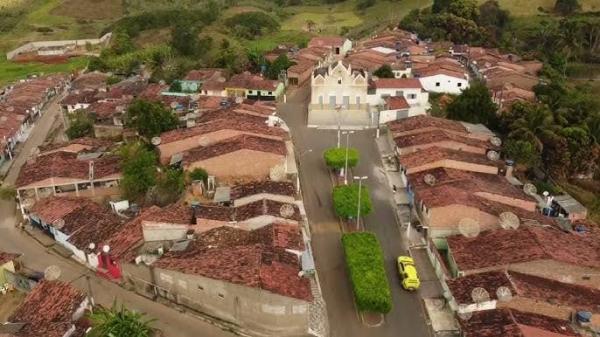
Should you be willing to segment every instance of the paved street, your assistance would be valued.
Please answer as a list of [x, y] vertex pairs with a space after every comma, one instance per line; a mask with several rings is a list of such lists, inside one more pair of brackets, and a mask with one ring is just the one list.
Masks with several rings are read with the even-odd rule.
[[311, 226], [313, 250], [329, 317], [331, 337], [365, 336], [424, 337], [429, 334], [418, 293], [410, 293], [401, 289], [395, 264], [396, 257], [401, 254], [405, 254], [407, 250], [402, 243], [401, 233], [396, 224], [392, 203], [392, 192], [388, 184], [374, 139], [375, 131], [357, 131], [351, 138], [351, 145], [360, 151], [361, 157], [358, 167], [353, 171], [357, 175], [369, 175], [367, 184], [371, 190], [374, 212], [365, 218], [366, 228], [376, 233], [383, 246], [386, 268], [392, 291], [394, 308], [385, 318], [385, 324], [374, 328], [367, 327], [361, 323], [355, 311], [350, 282], [346, 271], [343, 253], [340, 241], [341, 230], [333, 210], [331, 196], [331, 183], [321, 155], [325, 149], [336, 145], [336, 130], [306, 129], [306, 107], [304, 103], [305, 92], [299, 92], [294, 95], [288, 95], [288, 102], [280, 106], [280, 113], [292, 130], [292, 135], [300, 158], [300, 169], [304, 200]]
[[[16, 207], [14, 202], [0, 200], [0, 249], [10, 252], [19, 252], [23, 254], [22, 260], [27, 267], [35, 270], [42, 271], [49, 265], [58, 265], [62, 271], [61, 280], [70, 281], [82, 290], [87, 291], [84, 273], [92, 275], [91, 287], [96, 302], [109, 307], [116, 298], [128, 308], [148, 313], [149, 318], [159, 319], [154, 325], [163, 331], [167, 337], [230, 337], [235, 335], [224, 331], [213, 325], [163, 305], [159, 304], [128, 291], [109, 281], [95, 277], [88, 269], [74, 261], [65, 259], [48, 250], [23, 232], [15, 227], [16, 217]], [[20, 167], [25, 163], [28, 156], [34, 148], [42, 144], [51, 129], [53, 122], [60, 117], [60, 109], [56, 103], [52, 103], [41, 118], [37, 121], [30, 137], [23, 146], [19, 156], [15, 160], [11, 169], [5, 180], [6, 183], [13, 184], [16, 180]]]

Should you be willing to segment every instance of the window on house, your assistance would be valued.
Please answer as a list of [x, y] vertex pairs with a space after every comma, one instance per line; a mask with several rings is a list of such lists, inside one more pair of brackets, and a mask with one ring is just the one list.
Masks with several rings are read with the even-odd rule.
[[218, 297], [222, 298], [223, 300], [225, 296], [225, 295], [220, 293], [218, 293]]
[[440, 82], [436, 82], [435, 86], [438, 87], [440, 86]]
[[199, 285], [197, 286], [199, 290], [204, 291], [204, 287], [201, 285]]
[[360, 105], [360, 96], [356, 96], [356, 104], [359, 105]]
[[342, 85], [340, 84], [342, 84], [342, 80], [340, 79], [338, 79], [338, 84]]
[[396, 91], [395, 94], [395, 96], [400, 97], [400, 96], [404, 96], [404, 95], [403, 91]]
[[418, 95], [414, 94], [409, 94], [408, 97], [410, 99], [416, 99], [416, 96]]
[[268, 95], [272, 95], [272, 92], [270, 91], [269, 90]]
[[251, 94], [253, 93], [253, 90], [248, 90], [248, 93]]
[[458, 84], [457, 82], [457, 86], [460, 87], [462, 86], [462, 83], [459, 82]]

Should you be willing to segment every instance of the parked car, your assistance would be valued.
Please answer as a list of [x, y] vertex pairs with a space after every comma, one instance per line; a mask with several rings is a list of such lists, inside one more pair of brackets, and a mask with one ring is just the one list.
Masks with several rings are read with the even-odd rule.
[[398, 267], [400, 276], [402, 281], [402, 287], [407, 290], [412, 291], [416, 290], [420, 287], [420, 282], [414, 262], [413, 258], [406, 256], [399, 256], [397, 260]]

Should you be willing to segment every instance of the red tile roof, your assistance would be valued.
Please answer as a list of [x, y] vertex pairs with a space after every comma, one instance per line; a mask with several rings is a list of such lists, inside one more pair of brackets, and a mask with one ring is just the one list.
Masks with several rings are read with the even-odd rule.
[[467, 79], [466, 70], [458, 67], [453, 67], [446, 65], [432, 64], [426, 67], [414, 70], [414, 75], [420, 78], [438, 75], [445, 75], [461, 79]]
[[12, 323], [26, 323], [23, 329], [15, 334], [19, 337], [63, 337], [74, 324], [72, 320], [74, 314], [84, 301], [86, 296], [83, 293], [67, 283], [59, 281], [47, 281], [43, 280], [26, 296], [25, 299], [12, 315], [7, 320]]
[[385, 99], [386, 105], [386, 109], [390, 110], [394, 110], [407, 109], [411, 107], [403, 96], [390, 96], [392, 97], [388, 97]]
[[90, 89], [95, 90], [103, 88], [107, 86], [107, 83], [106, 83], [108, 76], [107, 74], [95, 72], [89, 72], [91, 73], [86, 73], [79, 76], [71, 82], [71, 88], [74, 89], [81, 90]]
[[[513, 264], [532, 261], [548, 259], [575, 265], [600, 269], [600, 234], [596, 229], [585, 234], [567, 233], [555, 228], [551, 228], [532, 226], [528, 226], [517, 230], [506, 230], [502, 229], [482, 232], [476, 238], [467, 238], [461, 235], [447, 237], [448, 247], [459, 270], [465, 271], [493, 267], [501, 267]], [[481, 255], [477, 252], [488, 252]]]
[[167, 206], [163, 208], [160, 212], [153, 212], [147, 215], [144, 220], [154, 222], [160, 223], [181, 224], [191, 224], [195, 223], [194, 211], [193, 211], [192, 207], [183, 203], [176, 203]]
[[473, 164], [484, 165], [492, 167], [498, 167], [501, 163], [490, 161], [486, 156], [463, 151], [444, 148], [434, 146], [422, 151], [416, 151], [406, 154], [400, 155], [398, 158], [400, 163], [404, 168], [408, 169], [420, 167], [420, 166], [442, 160], [448, 160], [459, 161]]
[[302, 235], [297, 227], [279, 224], [272, 224], [258, 230], [248, 231], [226, 227], [221, 227], [210, 230], [199, 235], [196, 241], [191, 242], [187, 250], [180, 252], [168, 252], [153, 264], [155, 268], [173, 270], [192, 275], [197, 275], [251, 287], [263, 289], [281, 295], [307, 301], [313, 300], [309, 280], [299, 276], [301, 268], [299, 259], [297, 255], [286, 251], [286, 249], [303, 250]]
[[68, 178], [88, 181], [89, 177], [89, 162], [94, 161], [94, 178], [99, 179], [111, 175], [120, 174], [120, 160], [118, 156], [114, 155], [105, 155], [99, 158], [92, 160], [81, 160], [77, 159], [77, 154], [62, 152], [57, 152], [37, 157], [35, 160], [27, 162], [20, 171], [16, 183], [16, 188], [21, 188], [40, 181], [51, 178]]
[[226, 109], [221, 109], [203, 112], [196, 120], [197, 123], [203, 123], [219, 119], [226, 120], [252, 123], [261, 124], [265, 124], [268, 118], [265, 114], [259, 113], [254, 113], [251, 111], [240, 109], [238, 105], [235, 105]]
[[308, 47], [341, 47], [344, 43], [346, 39], [344, 37], [338, 36], [323, 36], [319, 37], [315, 37], [311, 39], [308, 43]]
[[498, 300], [498, 288], [504, 287], [510, 291], [510, 295], [515, 296], [517, 295], [517, 291], [509, 279], [505, 271], [491, 271], [481, 273], [473, 274], [462, 277], [447, 280], [447, 284], [452, 295], [458, 304], [471, 304], [476, 303], [472, 295], [473, 289], [478, 288], [482, 288], [486, 290], [491, 300]]
[[381, 89], [407, 89], [412, 88], [417, 89], [421, 89], [423, 88], [420, 81], [415, 78], [381, 78], [377, 80], [370, 83], [374, 88]]
[[105, 243], [110, 246], [110, 255], [115, 259], [129, 262], [132, 261], [135, 256], [133, 250], [142, 245], [144, 241], [143, 236], [143, 230], [142, 225], [143, 221], [154, 218], [159, 215], [162, 211], [158, 206], [153, 206], [142, 211], [140, 215], [124, 224], [121, 229], [112, 235]]
[[513, 309], [494, 309], [474, 312], [471, 318], [464, 320], [459, 320], [462, 332], [469, 337], [562, 337], [581, 336], [575, 332], [568, 321], [561, 320], [537, 314], [521, 312]]
[[234, 200], [257, 194], [266, 193], [278, 195], [295, 196], [296, 190], [293, 183], [289, 182], [261, 181], [256, 181], [248, 183], [234, 186], [231, 189], [231, 199]]
[[90, 199], [84, 198], [66, 196], [62, 197], [53, 196], [51, 197], [45, 198], [38, 201], [33, 205], [30, 211], [30, 214], [35, 216], [48, 224], [53, 224], [56, 220], [63, 219], [68, 214], [90, 203], [94, 203]]
[[83, 90], [81, 91], [74, 91], [70, 93], [64, 98], [61, 100], [61, 104], [64, 105], [89, 104], [97, 101], [98, 99], [96, 90]]
[[270, 80], [257, 75], [251, 74], [247, 72], [240, 74], [234, 75], [230, 80], [225, 83], [225, 88], [240, 88], [252, 90], [257, 90], [274, 91], [277, 89], [279, 82], [274, 80]]
[[104, 119], [111, 118], [115, 115], [125, 113], [128, 106], [132, 100], [131, 96], [118, 99], [112, 100], [106, 100], [95, 102], [89, 105], [86, 110], [91, 113], [95, 114], [96, 119]]
[[183, 159], [184, 164], [187, 164], [212, 158], [221, 156], [230, 153], [245, 149], [260, 152], [270, 153], [283, 156], [286, 156], [286, 147], [284, 141], [277, 140], [254, 136], [248, 135], [241, 135], [207, 146], [194, 148], [184, 154]]
[[403, 148], [421, 145], [443, 142], [447, 141], [461, 143], [473, 147], [477, 147], [481, 149], [498, 149], [498, 147], [493, 145], [489, 142], [465, 136], [458, 135], [458, 134], [437, 129], [406, 135], [402, 135], [394, 137], [394, 142], [399, 148]]
[[86, 147], [85, 152], [93, 152], [100, 149], [108, 147], [114, 143], [110, 140], [106, 139], [95, 138], [89, 137], [81, 137], [65, 142], [54, 144], [50, 144], [43, 146], [39, 147], [41, 154], [44, 154], [50, 152], [60, 151], [66, 149], [68, 146], [76, 144], [77, 145], [83, 145]]
[[387, 123], [388, 129], [393, 133], [401, 133], [418, 129], [431, 128], [435, 128], [443, 130], [448, 130], [465, 133], [469, 132], [462, 123], [447, 119], [423, 115], [415, 116], [393, 121]]
[[196, 136], [201, 135], [206, 135], [223, 130], [234, 130], [242, 132], [268, 136], [278, 138], [284, 138], [288, 133], [279, 127], [270, 127], [265, 122], [257, 123], [254, 118], [246, 118], [240, 115], [239, 118], [233, 119], [219, 119], [199, 124], [191, 128], [187, 128], [177, 129], [165, 132], [160, 135], [161, 139], [161, 144], [165, 144]]
[[19, 255], [19, 254], [3, 252], [4, 251], [0, 251], [0, 266], [2, 266], [4, 264], [14, 260], [21, 255]]
[[193, 81], [206, 81], [212, 79], [216, 77], [220, 77], [221, 75], [224, 71], [224, 69], [216, 68], [201, 68], [203, 69], [192, 70], [188, 72], [184, 79], [186, 80]]
[[[263, 215], [270, 215], [275, 217], [298, 221], [302, 220], [301, 219], [300, 211], [296, 205], [267, 199], [262, 199], [243, 205], [236, 207], [205, 205], [195, 206], [195, 215], [196, 219], [202, 219], [222, 221], [232, 222], [233, 221], [245, 221]], [[282, 208], [287, 205], [292, 206], [294, 212], [290, 215], [282, 215]]]

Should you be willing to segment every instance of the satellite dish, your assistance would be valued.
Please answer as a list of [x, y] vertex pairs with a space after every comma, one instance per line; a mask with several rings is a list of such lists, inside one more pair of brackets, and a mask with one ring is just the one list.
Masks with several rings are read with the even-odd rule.
[[574, 283], [574, 277], [571, 275], [562, 275], [560, 278], [560, 282], [567, 283]]
[[431, 174], [425, 174], [423, 178], [425, 183], [430, 186], [431, 186], [435, 185], [436, 181], [437, 180], [435, 176]]
[[178, 105], [179, 104], [175, 101], [174, 101], [170, 103], [170, 107], [173, 109], [176, 109]]
[[499, 215], [499, 222], [500, 226], [504, 229], [516, 229], [520, 226], [520, 221], [519, 217], [515, 214], [511, 212], [504, 212]]
[[96, 247], [94, 243], [90, 243], [88, 247], [90, 251], [91, 249], [91, 251], [95, 250]]
[[154, 137], [151, 139], [151, 143], [155, 146], [157, 146], [161, 144], [161, 138], [159, 137]]
[[271, 180], [276, 182], [285, 180], [286, 175], [284, 166], [282, 165], [277, 165], [272, 168], [271, 168], [269, 176]]
[[204, 136], [198, 140], [198, 144], [203, 147], [208, 146], [210, 143], [210, 139], [208, 137]]
[[285, 218], [290, 218], [295, 214], [295, 210], [293, 206], [290, 204], [285, 204], [280, 207], [280, 215]]
[[459, 221], [458, 228], [460, 233], [464, 236], [468, 238], [473, 238], [478, 236], [480, 232], [480, 228], [479, 224], [476, 220], [469, 218], [464, 218]]
[[44, 272], [44, 279], [48, 281], [52, 281], [56, 280], [60, 277], [61, 273], [61, 268], [55, 265], [51, 265], [46, 268]]
[[475, 287], [471, 292], [471, 297], [474, 303], [482, 303], [490, 300], [490, 296], [487, 290], [481, 287]]
[[499, 301], [506, 302], [510, 301], [512, 298], [512, 294], [511, 289], [505, 286], [499, 286], [496, 291], [496, 295]]
[[52, 223], [55, 228], [60, 229], [63, 227], [64, 227], [65, 223], [64, 219], [60, 218], [55, 220], [54, 219], [53, 223]]
[[530, 183], [526, 183], [523, 187], [523, 191], [527, 194], [531, 196], [533, 196], [537, 195], [537, 190], [536, 186]]
[[109, 254], [110, 249], [109, 245], [105, 245], [102, 247], [102, 251], [107, 254], [108, 252]]
[[499, 160], [500, 156], [498, 152], [496, 151], [488, 151], [486, 154], [487, 158], [493, 161]]
[[502, 145], [502, 141], [501, 138], [497, 137], [498, 136], [494, 136], [490, 138], [490, 143], [493, 145], [498, 147]]
[[457, 313], [460, 319], [464, 321], [469, 320], [472, 316], [473, 315], [472, 311], [469, 310], [469, 305], [465, 304], [459, 304], [458, 307], [458, 311]]

